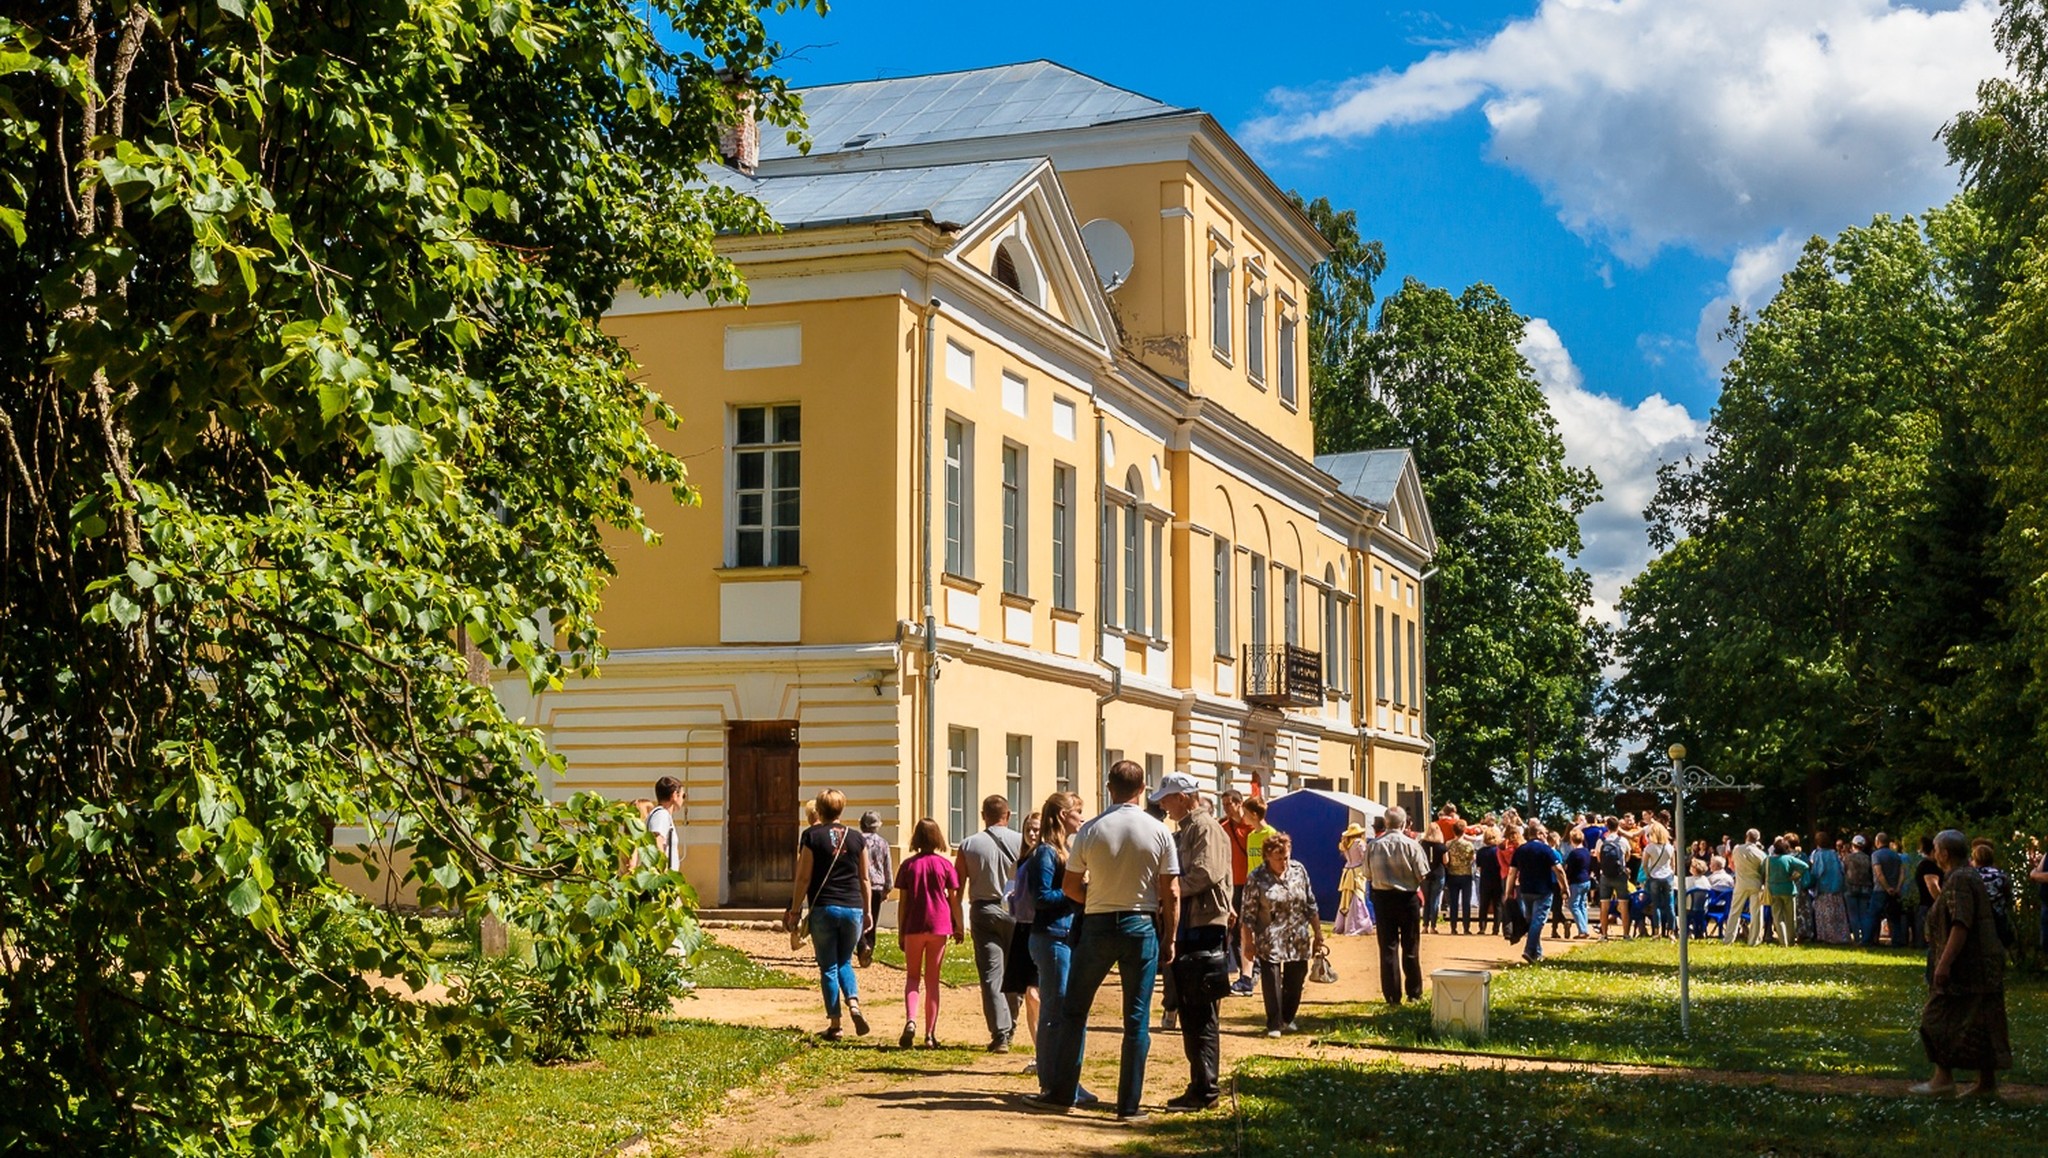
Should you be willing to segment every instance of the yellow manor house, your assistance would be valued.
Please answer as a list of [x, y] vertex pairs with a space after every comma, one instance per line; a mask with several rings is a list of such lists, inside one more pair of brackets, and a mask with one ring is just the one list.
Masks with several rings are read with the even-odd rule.
[[1020, 811], [1067, 787], [1099, 807], [1102, 771], [1120, 758], [1261, 794], [1322, 787], [1419, 808], [1428, 802], [1421, 599], [1434, 538], [1414, 464], [1405, 449], [1316, 457], [1307, 390], [1307, 277], [1328, 247], [1307, 219], [1213, 119], [1043, 62], [804, 90], [813, 145], [807, 153], [749, 125], [730, 132], [719, 181], [763, 201], [784, 232], [723, 239], [752, 291], [746, 307], [624, 294], [609, 321], [684, 421], [664, 442], [687, 461], [702, 508], [654, 507], [659, 547], [621, 538], [603, 619], [611, 652], [600, 677], [539, 696], [501, 685], [508, 707], [544, 727], [569, 766], [551, 789], [646, 797], [661, 774], [685, 781], [684, 870], [708, 904], [777, 905], [786, 900], [802, 800], [829, 786], [847, 792], [850, 817], [873, 807], [896, 844], [918, 816], [936, 816], [956, 839], [978, 828], [978, 800], [999, 791]]

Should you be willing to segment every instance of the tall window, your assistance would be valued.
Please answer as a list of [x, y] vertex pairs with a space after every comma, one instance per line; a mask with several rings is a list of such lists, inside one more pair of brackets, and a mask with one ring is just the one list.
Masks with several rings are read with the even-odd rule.
[[1073, 504], [1075, 477], [1073, 468], [1056, 464], [1052, 476], [1052, 516], [1051, 520], [1053, 601], [1056, 609], [1071, 610], [1075, 609], [1074, 576], [1074, 511]]
[[1226, 358], [1231, 354], [1231, 286], [1232, 280], [1227, 250], [1222, 250], [1217, 258], [1212, 259], [1211, 275], [1212, 341], [1216, 353]]
[[1278, 391], [1280, 399], [1284, 404], [1293, 407], [1298, 405], [1296, 370], [1297, 361], [1296, 348], [1298, 322], [1291, 310], [1282, 313], [1279, 324], [1277, 350]]
[[1026, 594], [1027, 572], [1024, 491], [1026, 474], [1025, 451], [1017, 445], [1005, 444], [1002, 449], [1002, 499], [1003, 591], [1018, 595]]
[[1322, 608], [1322, 645], [1325, 673], [1324, 683], [1341, 691], [1340, 678], [1339, 630], [1338, 617], [1339, 600], [1335, 591], [1325, 586], [1321, 594]]
[[1285, 642], [1290, 645], [1300, 646], [1299, 593], [1299, 573], [1291, 569], [1283, 569], [1283, 630]]
[[1253, 382], [1262, 384], [1266, 379], [1267, 344], [1266, 329], [1267, 297], [1262, 280], [1252, 278], [1247, 301], [1246, 322], [1246, 344], [1247, 374]]
[[1146, 626], [1143, 592], [1144, 588], [1142, 545], [1143, 523], [1135, 507], [1124, 511], [1124, 625], [1126, 629], [1142, 633]]
[[733, 564], [740, 567], [793, 566], [799, 562], [800, 475], [800, 414], [798, 405], [740, 407], [734, 411], [735, 429], [732, 469], [734, 523]]
[[1412, 707], [1420, 708], [1417, 623], [1411, 617], [1406, 626], [1406, 647], [1408, 667], [1408, 702]]
[[1164, 757], [1157, 754], [1146, 754], [1144, 762], [1147, 787], [1157, 787], [1163, 778], [1164, 772]]
[[944, 423], [945, 570], [951, 574], [972, 577], [971, 527], [972, 498], [971, 491], [971, 429], [964, 423], [950, 418]]
[[1164, 640], [1165, 636], [1163, 617], [1164, 613], [1164, 524], [1153, 520], [1150, 524], [1151, 637]]
[[1397, 706], [1403, 706], [1405, 702], [1403, 695], [1403, 673], [1401, 643], [1402, 629], [1402, 618], [1397, 614], [1392, 617], [1391, 649], [1392, 655], [1392, 677], [1391, 686], [1393, 703]]
[[1250, 558], [1250, 576], [1249, 595], [1250, 601], [1252, 645], [1255, 651], [1262, 651], [1267, 644], [1266, 561], [1261, 555], [1253, 554]]
[[972, 791], [971, 781], [974, 758], [974, 730], [954, 727], [948, 729], [947, 828], [949, 841], [956, 845], [969, 834]]
[[1119, 505], [1106, 501], [1101, 508], [1101, 539], [1099, 553], [1099, 588], [1098, 595], [1102, 619], [1106, 626], [1114, 627], [1119, 625], [1120, 594], [1118, 584], [1117, 562], [1120, 550], [1118, 539], [1118, 523]]
[[1390, 698], [1387, 668], [1386, 612], [1384, 607], [1376, 607], [1374, 609], [1374, 630], [1375, 671], [1374, 692], [1376, 700], [1384, 702]]
[[1055, 790], [1062, 792], [1074, 792], [1076, 774], [1079, 762], [1079, 743], [1071, 741], [1058, 741], [1056, 745], [1055, 760]]
[[[1027, 805], [1029, 794], [1030, 737], [1009, 734], [1006, 738], [1005, 771], [1005, 795], [1013, 815], [1021, 818]], [[1021, 819], [1015, 825], [1021, 829]]]
[[1232, 548], [1228, 541], [1219, 536], [1214, 539], [1213, 583], [1215, 620], [1214, 627], [1214, 643], [1216, 656], [1225, 657], [1232, 655], [1233, 640], [1231, 602], [1232, 574]]

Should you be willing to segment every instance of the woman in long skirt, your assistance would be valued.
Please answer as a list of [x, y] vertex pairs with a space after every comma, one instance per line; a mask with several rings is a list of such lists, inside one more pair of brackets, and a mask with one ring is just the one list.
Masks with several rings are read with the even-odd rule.
[[1911, 1087], [1914, 1093], [1939, 1096], [1956, 1092], [1955, 1069], [1976, 1071], [1977, 1083], [1966, 1092], [1981, 1097], [1996, 1094], [1997, 1071], [2013, 1065], [2004, 990], [2005, 951], [1996, 928], [1992, 903], [1980, 876], [1969, 863], [1970, 847], [1964, 833], [1950, 828], [1934, 838], [1935, 859], [1946, 878], [1926, 917], [1931, 970], [1929, 995], [1922, 1011], [1919, 1034], [1935, 1073], [1929, 1081]]
[[1339, 884], [1339, 907], [1333, 929], [1337, 935], [1368, 935], [1376, 930], [1368, 907], [1369, 883], [1366, 867], [1367, 842], [1364, 829], [1353, 823], [1340, 838], [1340, 850], [1346, 857]]

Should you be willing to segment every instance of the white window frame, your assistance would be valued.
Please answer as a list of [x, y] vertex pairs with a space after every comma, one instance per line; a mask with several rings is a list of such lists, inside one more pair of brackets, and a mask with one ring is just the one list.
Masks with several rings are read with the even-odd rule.
[[1099, 527], [1100, 531], [1098, 593], [1099, 613], [1104, 626], [1113, 628], [1121, 625], [1120, 609], [1122, 594], [1118, 581], [1118, 562], [1122, 547], [1119, 532], [1119, 516], [1124, 507], [1117, 502], [1105, 498], [1099, 512]]
[[[1031, 737], [1023, 735], [1010, 734], [1005, 737], [1005, 796], [1010, 805], [1013, 816], [1020, 818], [1027, 812], [1031, 798]], [[1015, 825], [1021, 830], [1021, 819]]]
[[1218, 658], [1232, 658], [1234, 654], [1234, 625], [1232, 617], [1232, 590], [1234, 582], [1234, 557], [1232, 544], [1219, 535], [1214, 540], [1213, 588], [1215, 621], [1214, 626], [1215, 652]]
[[1078, 771], [1080, 744], [1075, 741], [1056, 741], [1055, 756], [1055, 791], [1071, 793], [1075, 790], [1075, 777]]
[[1165, 636], [1165, 562], [1164, 547], [1165, 525], [1163, 519], [1148, 519], [1150, 538], [1150, 556], [1149, 563], [1151, 586], [1150, 636], [1156, 640], [1163, 640]]
[[1282, 568], [1283, 586], [1283, 640], [1286, 644], [1297, 647], [1301, 645], [1299, 609], [1300, 605], [1300, 577], [1298, 572], [1291, 568]]
[[1055, 462], [1053, 466], [1051, 528], [1052, 600], [1056, 610], [1075, 611], [1075, 493], [1078, 477], [1074, 467]]
[[1386, 607], [1374, 606], [1374, 636], [1375, 668], [1374, 697], [1377, 702], [1386, 703], [1390, 701], [1387, 666]]
[[1219, 235], [1212, 232], [1210, 239], [1210, 292], [1212, 353], [1226, 364], [1231, 363], [1233, 334], [1232, 299], [1233, 276], [1230, 244]]
[[[727, 416], [731, 426], [728, 461], [727, 546], [726, 557], [729, 566], [736, 568], [795, 566], [801, 563], [801, 404], [792, 402], [732, 407]], [[742, 444], [739, 440], [742, 413], [761, 411], [765, 441]], [[761, 458], [761, 487], [739, 487], [741, 458], [757, 455]], [[777, 519], [778, 492], [794, 492], [797, 515], [794, 523]], [[740, 507], [745, 496], [754, 496], [759, 504], [760, 523], [753, 525], [741, 525]], [[797, 440], [782, 440], [780, 417], [784, 410], [797, 411]], [[796, 486], [775, 486], [776, 473], [784, 461], [792, 462], [797, 473]], [[759, 536], [759, 557], [751, 562], [743, 560], [741, 542], [750, 536]], [[786, 559], [780, 547], [785, 532], [796, 537]]]
[[1268, 610], [1266, 606], [1267, 562], [1264, 557], [1255, 552], [1250, 554], [1249, 583], [1249, 592], [1251, 627], [1251, 645], [1255, 651], [1263, 652], [1268, 645]]
[[1297, 411], [1300, 405], [1298, 385], [1298, 356], [1295, 348], [1299, 341], [1299, 320], [1294, 301], [1282, 293], [1279, 297], [1279, 317], [1275, 355], [1278, 362], [1275, 366], [1279, 399], [1282, 405]]
[[1005, 440], [1002, 449], [1002, 508], [1003, 592], [1012, 595], [1027, 596], [1029, 586], [1028, 515], [1028, 451], [1020, 444]]
[[1264, 388], [1267, 372], [1267, 340], [1265, 330], [1267, 315], [1268, 295], [1263, 272], [1254, 261], [1246, 259], [1247, 282], [1245, 324], [1246, 336], [1246, 377], [1255, 385]]
[[1392, 664], [1392, 701], [1395, 707], [1405, 707], [1403, 679], [1401, 641], [1402, 617], [1398, 614], [1391, 616]]
[[970, 834], [972, 824], [979, 816], [975, 803], [975, 765], [977, 761], [978, 735], [976, 729], [954, 726], [948, 728], [947, 825], [949, 842], [956, 845]]
[[972, 578], [974, 558], [973, 541], [973, 423], [948, 414], [943, 427], [944, 492], [944, 571], [965, 578]]

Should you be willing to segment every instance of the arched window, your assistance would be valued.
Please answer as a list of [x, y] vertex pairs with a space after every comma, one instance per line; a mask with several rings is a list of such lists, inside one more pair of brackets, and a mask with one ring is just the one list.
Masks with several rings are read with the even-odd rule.
[[1045, 306], [1045, 295], [1043, 281], [1038, 265], [1028, 245], [1021, 236], [1013, 234], [1000, 240], [996, 245], [991, 262], [991, 275], [1000, 283], [1036, 305]]

